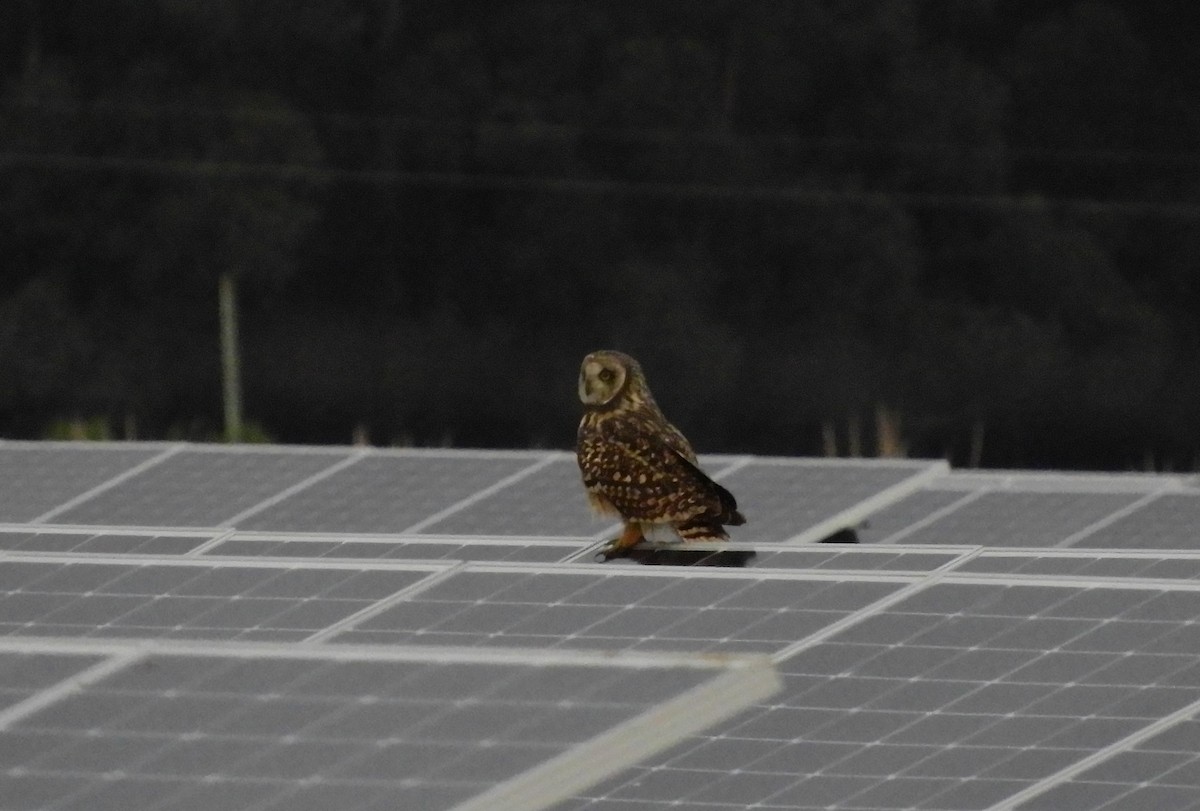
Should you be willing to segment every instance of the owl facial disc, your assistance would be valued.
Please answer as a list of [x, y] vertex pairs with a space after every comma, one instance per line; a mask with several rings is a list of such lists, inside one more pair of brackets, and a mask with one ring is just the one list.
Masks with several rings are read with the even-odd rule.
[[586, 405], [598, 406], [608, 404], [620, 393], [626, 381], [627, 373], [625, 366], [614, 353], [597, 352], [587, 356], [581, 366], [578, 387], [579, 398]]

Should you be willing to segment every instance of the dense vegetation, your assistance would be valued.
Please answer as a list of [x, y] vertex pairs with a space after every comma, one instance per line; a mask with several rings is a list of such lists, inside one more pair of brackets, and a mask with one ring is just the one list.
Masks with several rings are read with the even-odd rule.
[[221, 426], [216, 277], [227, 272], [239, 280], [247, 414], [280, 442], [348, 442], [356, 426], [377, 443], [568, 447], [574, 439], [576, 363], [587, 350], [608, 345], [641, 356], [663, 407], [702, 449], [785, 454], [874, 446], [878, 413], [890, 447], [984, 465], [1193, 468], [1200, 448], [1200, 150], [1200, 61], [1196, 33], [1164, 3], [965, 0], [660, 0], [652, 3], [587, 0], [16, 0], [0, 4], [0, 436], [44, 436], [62, 419], [95, 419], [115, 436], [206, 438]]

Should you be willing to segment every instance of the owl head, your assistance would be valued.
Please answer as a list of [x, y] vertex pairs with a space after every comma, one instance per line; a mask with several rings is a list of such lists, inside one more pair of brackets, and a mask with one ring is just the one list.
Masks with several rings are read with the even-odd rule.
[[621, 352], [610, 350], [600, 350], [589, 354], [582, 361], [578, 384], [579, 399], [587, 406], [601, 407], [619, 404], [636, 405], [654, 403], [640, 365], [634, 358]]

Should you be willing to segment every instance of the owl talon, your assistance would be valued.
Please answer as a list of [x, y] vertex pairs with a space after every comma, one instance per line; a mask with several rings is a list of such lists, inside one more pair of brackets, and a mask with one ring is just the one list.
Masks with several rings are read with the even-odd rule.
[[640, 524], [636, 522], [626, 522], [623, 527], [622, 534], [606, 543], [597, 553], [598, 561], [604, 561], [620, 557], [626, 557], [630, 555], [632, 549], [646, 540]]
[[594, 556], [595, 562], [605, 562], [617, 558], [628, 557], [631, 553], [632, 545], [627, 545], [621, 544], [621, 538], [614, 538], [598, 550]]

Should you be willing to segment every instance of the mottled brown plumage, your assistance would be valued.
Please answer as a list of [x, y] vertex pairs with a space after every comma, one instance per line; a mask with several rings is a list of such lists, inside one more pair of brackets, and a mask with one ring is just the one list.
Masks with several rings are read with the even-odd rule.
[[682, 433], [669, 423], [654, 400], [638, 362], [624, 353], [604, 350], [589, 354], [582, 363], [579, 380], [579, 395], [585, 410], [578, 431], [577, 458], [589, 499], [597, 511], [618, 515], [624, 521], [624, 533], [609, 546], [614, 553], [640, 543], [648, 526], [668, 526], [686, 541], [728, 539], [724, 526], [745, 523], [733, 496], [698, 468], [694, 451]]

